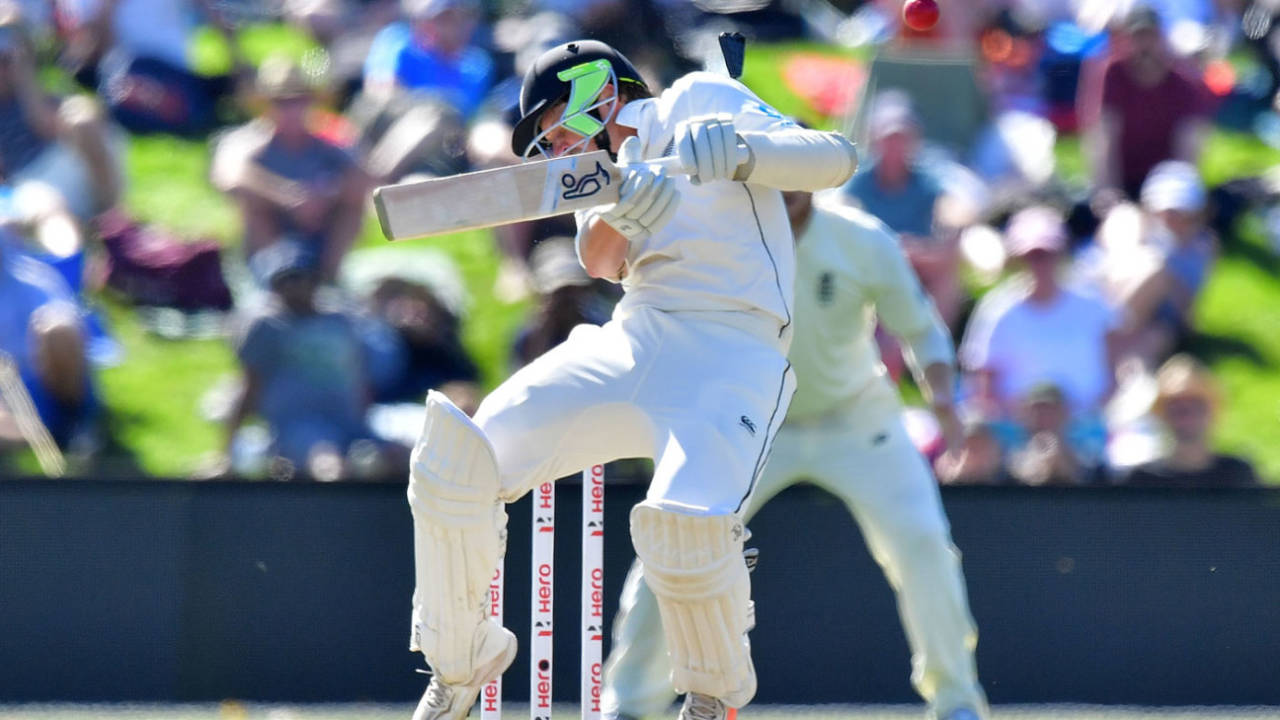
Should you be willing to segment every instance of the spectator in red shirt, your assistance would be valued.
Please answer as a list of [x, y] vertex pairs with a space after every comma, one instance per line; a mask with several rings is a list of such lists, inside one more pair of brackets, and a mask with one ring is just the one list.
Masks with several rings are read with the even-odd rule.
[[1158, 14], [1149, 6], [1137, 5], [1112, 34], [1113, 54], [1101, 76], [1101, 85], [1085, 82], [1080, 89], [1081, 119], [1088, 143], [1095, 187], [1099, 191], [1120, 190], [1133, 200], [1137, 198], [1143, 181], [1155, 165], [1164, 160], [1177, 159], [1196, 163], [1208, 128], [1211, 99], [1202, 81], [1179, 68], [1164, 39]]

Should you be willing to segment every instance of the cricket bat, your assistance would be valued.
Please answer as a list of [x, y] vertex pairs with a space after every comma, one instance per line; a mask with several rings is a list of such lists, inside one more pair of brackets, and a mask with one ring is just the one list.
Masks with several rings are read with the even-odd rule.
[[[500, 168], [378, 187], [373, 192], [374, 205], [384, 236], [392, 241], [424, 237], [544, 218], [617, 201], [622, 178], [622, 169], [612, 161], [606, 151], [598, 151], [524, 163]], [[672, 173], [688, 173], [677, 157], [666, 157], [642, 162]], [[751, 153], [745, 145], [738, 145], [738, 165], [747, 162]]]
[[[524, 163], [512, 166], [375, 188], [373, 195], [374, 206], [384, 237], [393, 241], [482, 228], [544, 218], [617, 201], [623, 172], [603, 149], [587, 153]], [[722, 33], [719, 41], [729, 76], [736, 78], [742, 73], [745, 41], [740, 33]], [[643, 162], [673, 173], [688, 173], [676, 156]], [[751, 153], [744, 144], [738, 147], [738, 165], [747, 162]]]
[[[617, 201], [623, 173], [604, 150], [519, 164], [500, 168], [379, 187], [373, 193], [374, 206], [384, 235], [390, 240], [402, 240], [544, 218]], [[682, 170], [676, 158], [665, 158], [649, 163], [675, 171]]]

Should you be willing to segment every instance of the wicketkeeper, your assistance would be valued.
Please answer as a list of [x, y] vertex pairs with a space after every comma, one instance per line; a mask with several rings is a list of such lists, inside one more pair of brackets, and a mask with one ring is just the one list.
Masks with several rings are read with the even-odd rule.
[[[751, 623], [750, 590], [744, 558], [742, 513], [795, 387], [786, 354], [790, 343], [795, 255], [781, 190], [813, 190], [841, 185], [856, 170], [856, 150], [843, 136], [797, 127], [735, 80], [700, 72], [687, 75], [655, 98], [629, 60], [608, 45], [586, 40], [555, 47], [538, 58], [525, 76], [512, 148], [523, 157], [609, 150], [625, 167], [619, 200], [577, 214], [576, 254], [590, 275], [620, 282], [626, 292], [607, 325], [577, 327], [567, 340], [509, 378], [484, 400], [472, 421], [436, 392], [428, 396], [426, 424], [413, 456], [408, 495], [414, 518], [417, 586], [414, 596], [412, 647], [422, 650], [434, 674], [414, 718], [465, 718], [481, 687], [506, 669], [516, 655], [515, 635], [487, 617], [487, 585], [504, 547], [505, 508], [534, 487], [595, 464], [628, 457], [653, 457], [656, 470], [646, 498], [631, 513], [631, 536], [654, 595], [671, 655], [673, 690], [687, 695], [680, 717], [716, 719], [749, 702], [757, 686], [747, 636]], [[677, 155], [688, 174], [664, 174], [644, 160]]]

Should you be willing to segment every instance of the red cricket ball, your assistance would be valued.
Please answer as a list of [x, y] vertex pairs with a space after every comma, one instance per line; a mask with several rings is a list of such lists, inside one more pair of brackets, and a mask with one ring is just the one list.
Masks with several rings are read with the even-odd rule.
[[940, 12], [936, 0], [908, 0], [903, 6], [902, 14], [904, 23], [913, 30], [920, 32], [931, 30], [938, 22]]

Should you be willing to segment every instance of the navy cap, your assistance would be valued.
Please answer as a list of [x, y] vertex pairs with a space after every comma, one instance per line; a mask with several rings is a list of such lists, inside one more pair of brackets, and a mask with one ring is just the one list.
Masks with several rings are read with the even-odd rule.
[[285, 237], [263, 248], [252, 255], [249, 260], [249, 267], [254, 278], [264, 287], [269, 287], [277, 280], [287, 275], [313, 272], [318, 266], [318, 258], [313, 250], [305, 243], [290, 237]]

